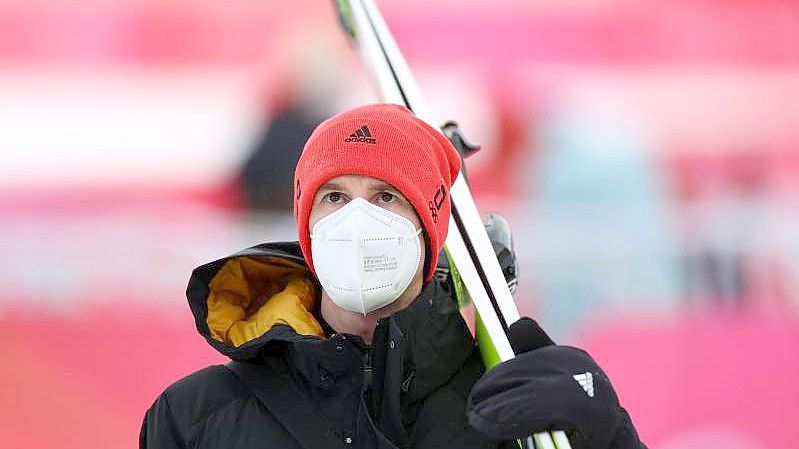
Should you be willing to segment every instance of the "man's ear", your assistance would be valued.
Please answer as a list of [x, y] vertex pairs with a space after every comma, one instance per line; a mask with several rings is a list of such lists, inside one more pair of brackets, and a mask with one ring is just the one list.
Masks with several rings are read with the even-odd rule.
[[430, 251], [431, 245], [429, 237], [425, 229], [423, 227], [421, 234], [423, 238], [424, 246], [422, 253], [426, 256], [425, 257], [422, 274], [423, 272], [423, 279], [429, 271], [430, 267], [430, 264], [437, 260], [437, 254], [434, 258]]

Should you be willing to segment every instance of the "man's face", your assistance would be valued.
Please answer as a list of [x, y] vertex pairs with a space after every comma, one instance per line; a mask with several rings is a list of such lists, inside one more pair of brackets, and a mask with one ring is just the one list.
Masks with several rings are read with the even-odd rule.
[[[336, 211], [354, 199], [361, 198], [379, 207], [383, 208], [406, 218], [411, 221], [416, 229], [420, 228], [421, 222], [409, 201], [396, 188], [385, 182], [365, 175], [343, 175], [331, 179], [320, 187], [314, 197], [309, 219], [309, 232], [319, 220]], [[426, 254], [423, 238], [419, 234], [420, 244], [422, 251], [422, 259], [411, 283], [408, 288], [421, 286], [423, 277], [423, 270]]]

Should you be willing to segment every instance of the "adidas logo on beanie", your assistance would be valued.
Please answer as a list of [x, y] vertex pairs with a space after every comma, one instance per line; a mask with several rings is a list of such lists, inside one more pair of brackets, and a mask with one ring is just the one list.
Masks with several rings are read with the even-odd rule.
[[345, 140], [345, 142], [363, 142], [371, 144], [377, 144], [376, 139], [372, 138], [372, 136], [368, 126], [364, 125], [348, 136]]

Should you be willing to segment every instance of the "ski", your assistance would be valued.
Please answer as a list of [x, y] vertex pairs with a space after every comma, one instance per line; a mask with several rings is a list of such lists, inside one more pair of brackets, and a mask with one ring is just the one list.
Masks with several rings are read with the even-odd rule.
[[[509, 337], [509, 327], [519, 319], [520, 315], [474, 201], [462, 167], [461, 172], [450, 189], [452, 211], [445, 249], [454, 276], [458, 278], [456, 283], [462, 283], [476, 309], [476, 335], [483, 359], [488, 368], [515, 356]], [[418, 117], [436, 129], [441, 125], [430, 112], [416, 83], [412, 73], [383, 18], [373, 0], [336, 0], [336, 6], [342, 26], [360, 52], [361, 57], [378, 89], [381, 101], [407, 106]], [[519, 442], [524, 447], [547, 449], [572, 449], [564, 431], [557, 431], [537, 433]]]

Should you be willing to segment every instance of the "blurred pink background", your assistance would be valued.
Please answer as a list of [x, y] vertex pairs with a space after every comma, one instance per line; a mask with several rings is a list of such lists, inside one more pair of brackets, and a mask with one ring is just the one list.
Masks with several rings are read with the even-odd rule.
[[[517, 298], [523, 312], [537, 318], [559, 342], [586, 347], [606, 369], [650, 449], [790, 449], [799, 441], [799, 165], [799, 1], [709, 0], [427, 1], [378, 1], [438, 118], [458, 120], [467, 136], [485, 149], [468, 161], [473, 188], [482, 211], [500, 210], [514, 227], [521, 279]], [[167, 384], [208, 364], [225, 362], [196, 334], [183, 292], [193, 267], [262, 241], [292, 239], [296, 233], [280, 187], [299, 148], [290, 139], [302, 138], [302, 127], [350, 106], [377, 100], [359, 60], [339, 30], [331, 1], [302, 1], [8, 0], [0, 3], [0, 432], [7, 447], [44, 448], [136, 447], [142, 414]]]

